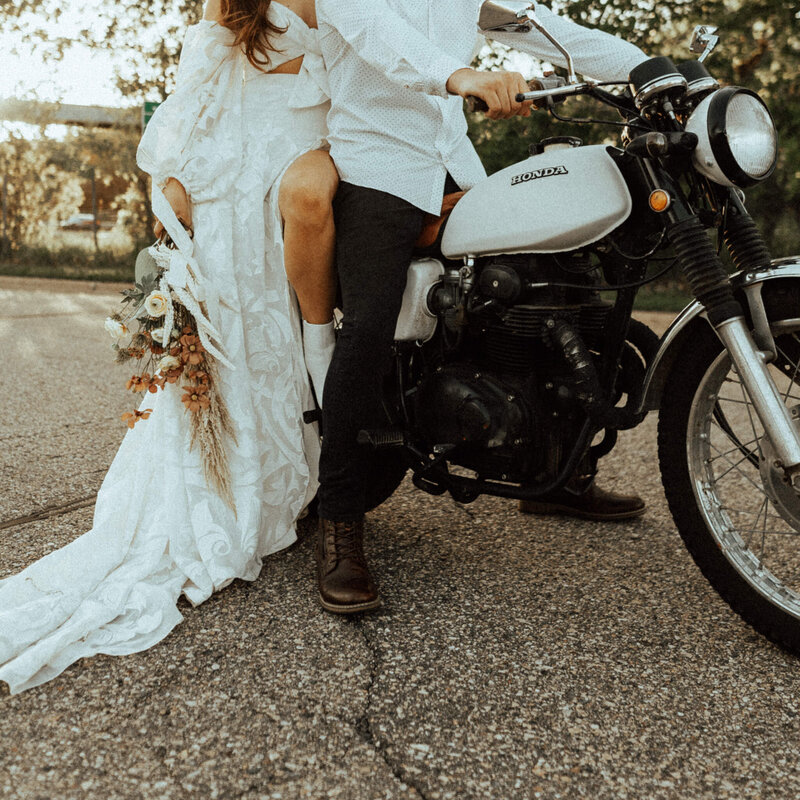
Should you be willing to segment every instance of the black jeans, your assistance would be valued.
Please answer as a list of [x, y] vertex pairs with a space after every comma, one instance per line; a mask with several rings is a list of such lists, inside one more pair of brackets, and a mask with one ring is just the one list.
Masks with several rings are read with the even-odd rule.
[[326, 381], [323, 400], [323, 438], [320, 468], [319, 515], [327, 519], [345, 521], [359, 519], [364, 513], [365, 478], [362, 451], [356, 440], [359, 430], [386, 427], [381, 401], [382, 379], [390, 368], [393, 337], [405, 287], [408, 267], [425, 215], [422, 210], [391, 194], [342, 182], [334, 201], [337, 244], [337, 264], [342, 294], [344, 319]]

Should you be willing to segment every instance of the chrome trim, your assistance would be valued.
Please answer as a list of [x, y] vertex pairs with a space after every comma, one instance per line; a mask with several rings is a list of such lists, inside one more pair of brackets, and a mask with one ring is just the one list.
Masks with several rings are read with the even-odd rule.
[[720, 87], [718, 81], [712, 77], [705, 77], [703, 78], [696, 79], [688, 83], [688, 87], [685, 96], [686, 99], [693, 97], [702, 92], [711, 91], [715, 90]]
[[673, 73], [656, 78], [643, 86], [637, 91], [634, 99], [637, 109], [641, 109], [645, 107], [652, 98], [667, 90], [681, 88], [686, 89], [688, 85], [686, 79], [678, 73]]
[[[534, 10], [529, 10], [525, 16], [542, 35], [561, 53], [565, 60], [568, 74], [567, 79], [567, 84], [575, 84], [579, 82], [575, 72], [573, 59], [570, 53], [546, 28], [536, 15]], [[535, 9], [535, 2], [533, 6]]]
[[710, 25], [697, 25], [694, 29], [689, 48], [690, 52], [700, 54], [698, 60], [702, 64], [719, 43], [719, 37], [717, 34], [719, 30], [718, 26]]
[[485, 0], [481, 6], [478, 23], [478, 29], [481, 33], [502, 32], [515, 32], [524, 33], [529, 32], [533, 26], [561, 53], [565, 60], [568, 73], [568, 84], [576, 84], [578, 80], [574, 69], [573, 58], [569, 52], [548, 30], [536, 15], [536, 3], [522, 2], [518, 0]]
[[753, 337], [759, 349], [768, 354], [768, 361], [774, 360], [777, 355], [777, 349], [771, 331], [762, 295], [763, 281], [745, 284], [743, 288], [750, 308], [754, 328]]

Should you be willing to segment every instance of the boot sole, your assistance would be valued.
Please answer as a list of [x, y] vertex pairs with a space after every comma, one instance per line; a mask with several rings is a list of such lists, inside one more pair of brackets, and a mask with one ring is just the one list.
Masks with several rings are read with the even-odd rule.
[[573, 507], [556, 504], [534, 503], [524, 509], [520, 508], [519, 511], [524, 514], [545, 515], [559, 514], [592, 521], [610, 521], [632, 519], [644, 515], [647, 506], [632, 511], [628, 511], [603, 513], [584, 511], [579, 510]]
[[325, 600], [320, 593], [319, 600], [322, 607], [329, 612], [339, 614], [350, 614], [377, 609], [381, 606], [381, 601], [378, 597], [373, 601], [357, 604], [343, 604], [341, 605], [333, 604]]

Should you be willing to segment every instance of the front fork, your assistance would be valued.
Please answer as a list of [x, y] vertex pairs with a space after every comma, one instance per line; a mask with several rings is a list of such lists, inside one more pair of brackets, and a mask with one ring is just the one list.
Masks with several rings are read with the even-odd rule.
[[[761, 348], [757, 345], [746, 321], [740, 303], [735, 299], [729, 279], [710, 238], [697, 217], [680, 204], [676, 204], [671, 212], [668, 235], [695, 296], [705, 309], [709, 320], [726, 349], [787, 476], [796, 489], [800, 490], [800, 434], [767, 367], [767, 362], [774, 357], [774, 343], [765, 320], [754, 314]], [[727, 221], [722, 233], [736, 266], [746, 271], [768, 266], [771, 260], [760, 233], [745, 210], [737, 195], [732, 190]]]
[[766, 366], [768, 354], [758, 348], [743, 317], [739, 316], [715, 326], [716, 332], [727, 350], [760, 420], [788, 477], [796, 488], [800, 490], [800, 438], [791, 416]]

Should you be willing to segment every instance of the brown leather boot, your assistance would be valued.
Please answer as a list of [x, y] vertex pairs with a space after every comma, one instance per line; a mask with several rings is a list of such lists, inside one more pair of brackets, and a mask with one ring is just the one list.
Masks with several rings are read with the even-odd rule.
[[363, 520], [348, 522], [335, 522], [320, 518], [318, 527], [315, 551], [318, 569], [319, 598], [323, 608], [334, 613], [347, 614], [379, 608], [381, 602], [374, 582], [368, 569], [363, 550]]
[[539, 500], [520, 500], [519, 507], [520, 512], [544, 515], [561, 514], [589, 520], [602, 521], [624, 520], [634, 518], [644, 514], [646, 507], [645, 502], [637, 495], [621, 495], [601, 489], [593, 483], [582, 493], [576, 493], [563, 489]]

